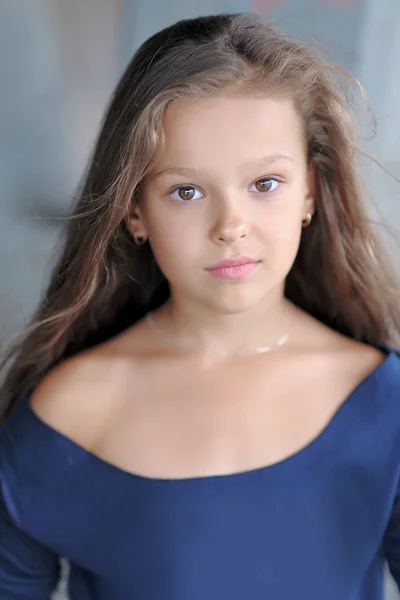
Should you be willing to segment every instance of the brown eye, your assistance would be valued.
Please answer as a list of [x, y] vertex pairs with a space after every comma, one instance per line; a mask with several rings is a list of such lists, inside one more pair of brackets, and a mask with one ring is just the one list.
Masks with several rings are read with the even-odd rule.
[[178, 191], [179, 197], [183, 200], [190, 200], [193, 198], [194, 194], [194, 189], [192, 188], [180, 188]]
[[196, 197], [196, 192], [201, 193], [193, 186], [180, 186], [171, 192], [171, 195], [178, 200], [189, 202], [190, 201], [196, 200], [200, 197]]
[[263, 179], [257, 180], [254, 184], [255, 187], [257, 191], [262, 193], [269, 192], [274, 190], [278, 184], [277, 180], [270, 178], [265, 178]]

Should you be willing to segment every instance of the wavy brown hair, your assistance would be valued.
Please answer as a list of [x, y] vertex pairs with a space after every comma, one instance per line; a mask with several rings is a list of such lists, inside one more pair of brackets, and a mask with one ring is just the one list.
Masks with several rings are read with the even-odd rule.
[[125, 224], [127, 216], [140, 199], [140, 183], [150, 168], [163, 137], [162, 120], [167, 103], [187, 97], [223, 93], [292, 98], [303, 120], [309, 160], [317, 176], [316, 214], [310, 227], [303, 231], [299, 251], [286, 283], [286, 295], [302, 308], [333, 328], [355, 339], [377, 346], [393, 345], [400, 326], [400, 311], [396, 296], [399, 288], [379, 241], [373, 233], [364, 204], [364, 195], [359, 184], [356, 165], [357, 138], [348, 91], [362, 89], [351, 76], [253, 14], [221, 14], [182, 21], [154, 35], [141, 46], [126, 69], [111, 99], [78, 200], [69, 219], [64, 246], [43, 299], [32, 321], [6, 358], [3, 367], [8, 369], [0, 396], [6, 415], [19, 397], [33, 389], [49, 370], [64, 359], [113, 336], [165, 301], [169, 296], [168, 284], [157, 266], [149, 244], [136, 247]]

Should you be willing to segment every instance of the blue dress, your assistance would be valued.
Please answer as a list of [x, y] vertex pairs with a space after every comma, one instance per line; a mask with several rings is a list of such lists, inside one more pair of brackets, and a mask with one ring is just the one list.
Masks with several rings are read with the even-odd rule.
[[394, 577], [400, 586], [400, 498], [398, 494], [400, 469], [400, 356], [391, 350], [385, 359], [348, 397], [327, 427], [314, 441], [292, 456], [274, 465], [234, 474], [178, 479], [158, 479], [131, 474], [99, 459], [41, 421], [31, 409], [27, 398], [22, 399], [0, 432], [0, 600], [48, 600], [57, 579], [59, 556], [68, 557], [71, 565], [69, 591], [71, 600], [330, 600], [381, 600], [383, 596], [383, 566], [387, 560]]

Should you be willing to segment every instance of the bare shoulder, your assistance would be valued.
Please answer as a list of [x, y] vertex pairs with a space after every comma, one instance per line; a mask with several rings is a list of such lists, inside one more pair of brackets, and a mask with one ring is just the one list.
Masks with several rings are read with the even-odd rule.
[[87, 449], [91, 449], [112, 418], [127, 389], [128, 375], [131, 380], [135, 369], [135, 359], [131, 355], [128, 360], [124, 352], [118, 352], [118, 346], [114, 340], [97, 348], [91, 349], [64, 361], [47, 374], [31, 395], [30, 402], [32, 409], [45, 423]]
[[334, 395], [341, 399], [346, 398], [372, 375], [377, 370], [387, 357], [386, 353], [372, 346], [348, 338], [344, 336], [339, 336], [338, 340], [328, 349], [325, 356], [326, 366], [326, 381], [329, 385]]
[[356, 385], [374, 371], [387, 358], [387, 353], [375, 347], [348, 337], [332, 329], [308, 314], [303, 313], [300, 319], [299, 331], [301, 340], [306, 340], [304, 346], [311, 348], [311, 356], [318, 357], [318, 364], [321, 369], [321, 373], [329, 373], [340, 381], [347, 381], [349, 385]]
[[387, 358], [387, 353], [375, 347], [351, 339], [343, 338], [341, 345], [334, 351], [334, 355], [338, 364], [338, 368], [342, 369], [357, 381], [361, 381], [373, 372]]

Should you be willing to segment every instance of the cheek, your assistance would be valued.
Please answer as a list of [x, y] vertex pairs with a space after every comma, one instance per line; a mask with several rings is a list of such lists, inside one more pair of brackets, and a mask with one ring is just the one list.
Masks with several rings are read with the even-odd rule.
[[149, 240], [156, 260], [162, 272], [169, 281], [173, 281], [181, 272], [185, 271], [186, 265], [193, 265], [195, 261], [199, 259], [200, 253], [198, 239], [198, 231], [196, 227], [192, 227], [187, 222], [184, 228], [179, 219], [168, 219], [164, 221], [156, 219], [151, 220], [151, 227], [148, 228]]
[[269, 215], [268, 223], [263, 229], [263, 233], [266, 263], [275, 270], [279, 271], [285, 271], [290, 268], [297, 254], [302, 231], [301, 224], [302, 215], [300, 210], [292, 210], [281, 210]]
[[276, 244], [289, 246], [298, 241], [301, 231], [301, 226], [302, 214], [301, 207], [296, 204], [294, 207], [292, 202], [277, 204], [268, 211], [263, 220], [266, 237]]

